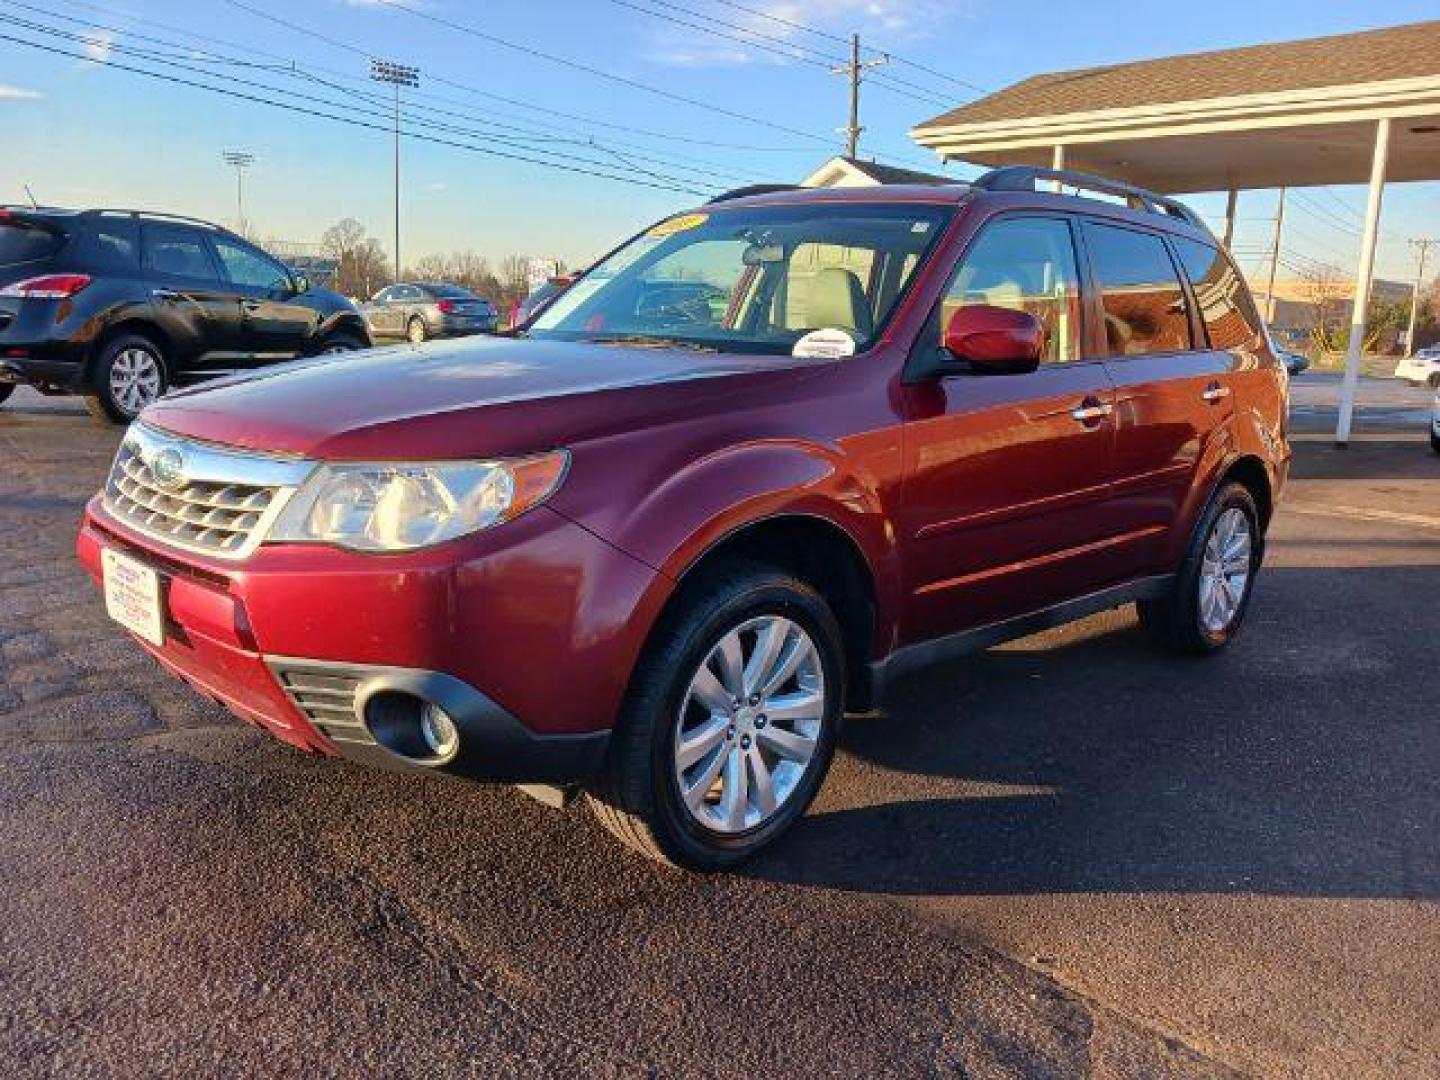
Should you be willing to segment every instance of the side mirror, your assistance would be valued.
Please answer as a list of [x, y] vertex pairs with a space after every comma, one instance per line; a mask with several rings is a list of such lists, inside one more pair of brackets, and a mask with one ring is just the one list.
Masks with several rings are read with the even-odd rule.
[[307, 293], [311, 288], [311, 284], [308, 278], [302, 274], [294, 274], [292, 279], [294, 292], [297, 295]]
[[1046, 345], [1046, 329], [1036, 317], [1026, 312], [977, 303], [956, 310], [944, 330], [943, 349], [957, 360], [968, 362], [970, 371], [985, 374], [1016, 374], [1034, 371], [1038, 366]]

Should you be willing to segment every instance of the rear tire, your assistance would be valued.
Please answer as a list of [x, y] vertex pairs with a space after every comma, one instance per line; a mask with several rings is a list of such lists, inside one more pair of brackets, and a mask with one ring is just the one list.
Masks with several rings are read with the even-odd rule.
[[776, 839], [802, 816], [828, 771], [841, 721], [845, 674], [841, 630], [823, 598], [809, 585], [764, 564], [732, 564], [680, 600], [640, 660], [601, 770], [586, 794], [597, 819], [622, 842], [651, 858], [690, 869], [713, 870], [736, 865]]
[[1440, 455], [1440, 436], [1432, 432], [1430, 436], [1430, 443], [1433, 452]]
[[161, 349], [150, 339], [137, 334], [123, 334], [106, 343], [95, 362], [91, 380], [92, 396], [86, 396], [86, 407], [94, 418], [106, 423], [123, 424], [134, 420], [145, 407], [164, 394], [169, 384], [167, 363]]
[[15, 389], [15, 384], [11, 383], [0, 384], [0, 405], [3, 405], [6, 400], [12, 395]]
[[1263, 556], [1263, 540], [1253, 497], [1243, 485], [1231, 481], [1223, 486], [1206, 509], [1169, 596], [1137, 604], [1142, 625], [1155, 643], [1170, 651], [1199, 655], [1214, 653], [1230, 644], [1240, 632]]
[[428, 330], [423, 319], [416, 316], [411, 318], [407, 324], [406, 333], [407, 340], [414, 344], [424, 343], [428, 336]]
[[1440, 390], [1440, 373], [1436, 373], [1431, 375], [1428, 380], [1428, 385], [1431, 390]]

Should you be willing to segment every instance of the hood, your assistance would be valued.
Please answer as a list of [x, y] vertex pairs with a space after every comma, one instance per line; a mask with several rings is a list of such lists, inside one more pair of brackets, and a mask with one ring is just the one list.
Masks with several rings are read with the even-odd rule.
[[691, 409], [712, 407], [717, 397], [815, 373], [817, 361], [779, 356], [751, 357], [668, 349], [473, 337], [452, 341], [344, 353], [268, 368], [254, 374], [215, 382], [167, 396], [144, 412], [145, 423], [171, 432], [226, 445], [335, 460], [436, 459], [536, 452], [623, 428], [663, 413], [678, 417]]

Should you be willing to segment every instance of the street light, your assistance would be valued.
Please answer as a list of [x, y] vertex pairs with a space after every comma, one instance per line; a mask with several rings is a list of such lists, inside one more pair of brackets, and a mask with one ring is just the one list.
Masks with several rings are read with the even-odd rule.
[[222, 159], [225, 164], [232, 166], [236, 169], [237, 187], [237, 228], [243, 231], [245, 223], [243, 208], [243, 172], [254, 163], [255, 159], [253, 154], [241, 151], [222, 151]]
[[370, 75], [372, 80], [393, 85], [394, 89], [394, 251], [395, 264], [394, 269], [395, 281], [399, 280], [401, 273], [400, 223], [400, 114], [401, 104], [400, 91], [402, 87], [419, 88], [419, 68], [379, 59], [372, 57]]

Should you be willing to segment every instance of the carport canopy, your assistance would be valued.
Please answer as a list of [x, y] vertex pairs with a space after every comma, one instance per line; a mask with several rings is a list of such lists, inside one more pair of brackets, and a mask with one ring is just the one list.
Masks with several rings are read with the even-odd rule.
[[1383, 191], [1386, 181], [1440, 180], [1440, 20], [1352, 34], [1194, 54], [1033, 77], [927, 121], [911, 131], [915, 141], [946, 159], [983, 165], [1022, 164], [1067, 168], [1120, 179], [1169, 194], [1228, 190], [1226, 241], [1233, 221], [1236, 191], [1248, 189], [1367, 183], [1369, 187], [1336, 442], [1348, 443], [1365, 328]]

